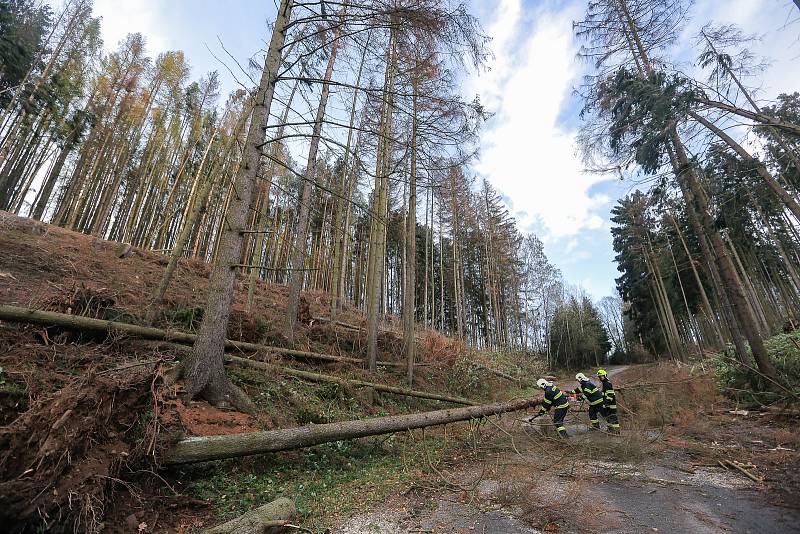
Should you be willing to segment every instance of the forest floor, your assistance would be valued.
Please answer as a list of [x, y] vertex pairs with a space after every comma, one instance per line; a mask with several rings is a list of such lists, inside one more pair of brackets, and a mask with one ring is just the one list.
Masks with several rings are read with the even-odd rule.
[[[248, 368], [230, 367], [229, 376], [254, 399], [258, 411], [251, 415], [217, 409], [204, 402], [184, 402], [180, 387], [160, 388], [161, 378], [184, 353], [165, 343], [141, 341], [116, 332], [107, 336], [0, 321], [0, 521], [24, 515], [57, 524], [78, 511], [81, 529], [112, 531], [187, 532], [233, 517], [285, 493], [295, 499], [303, 520], [318, 525], [334, 505], [340, 514], [375, 501], [416, 474], [410, 467], [430, 458], [433, 463], [461, 446], [459, 428], [444, 440], [434, 431], [422, 439], [414, 435], [335, 443], [284, 454], [160, 470], [154, 469], [160, 453], [179, 437], [217, 435], [425, 411], [452, 406], [441, 402], [379, 394], [369, 389], [352, 389], [333, 384], [312, 384], [290, 377]], [[0, 212], [0, 304], [140, 324], [166, 264], [166, 256], [139, 249], [123, 255], [121, 245]], [[475, 363], [491, 363], [481, 354], [470, 353], [462, 343], [421, 327], [417, 344], [420, 363], [413, 388], [488, 402], [517, 394], [495, 377], [475, 368]], [[347, 306], [337, 319], [355, 327], [340, 328], [317, 317], [327, 317], [329, 302], [323, 292], [304, 292], [306, 323], [298, 326], [294, 348], [335, 355], [364, 356], [363, 316]], [[245, 313], [246, 284], [240, 279], [228, 332], [229, 339], [287, 347], [281, 332], [285, 314], [286, 287], [280, 284], [258, 283], [252, 313]], [[181, 261], [156, 326], [166, 330], [195, 331], [202, 316], [209, 266], [201, 261]], [[403, 370], [383, 369], [376, 375], [345, 364], [312, 365], [283, 359], [267, 351], [257, 359], [337, 376], [406, 386]], [[403, 358], [397, 318], [387, 316], [379, 342], [379, 360], [390, 361]], [[511, 355], [498, 362], [508, 372], [529, 376], [534, 366]], [[33, 502], [51, 496], [45, 506]]]
[[[254, 399], [259, 411], [254, 415], [218, 410], [203, 402], [183, 402], [179, 389], [158, 388], [160, 378], [181, 355], [167, 345], [118, 336], [92, 336], [63, 330], [0, 322], [0, 519], [13, 508], [47, 521], [55, 531], [64, 517], [78, 513], [77, 532], [193, 532], [231, 518], [283, 494], [296, 500], [302, 525], [313, 532], [494, 532], [498, 533], [549, 532], [791, 532], [800, 522], [800, 443], [796, 416], [766, 411], [744, 413], [718, 395], [708, 375], [668, 365], [631, 367], [614, 376], [616, 386], [635, 386], [622, 394], [622, 436], [586, 432], [586, 414], [577, 409], [570, 414], [570, 440], [560, 442], [540, 417], [533, 425], [524, 421], [525, 414], [511, 414], [476, 422], [323, 445], [303, 450], [157, 470], [159, 452], [179, 436], [225, 434], [439, 409], [443, 403], [384, 395], [332, 385], [319, 385], [245, 368], [230, 368], [229, 375]], [[0, 212], [0, 303], [139, 323], [167, 261], [162, 255], [137, 249], [121, 258], [119, 245]], [[532, 396], [539, 392], [476, 370], [475, 361], [533, 380], [541, 373], [536, 364], [515, 356], [469, 352], [462, 343], [423, 329], [417, 342], [422, 363], [413, 387], [486, 401]], [[239, 286], [228, 337], [285, 347], [280, 331], [285, 299], [284, 285], [259, 283], [252, 314], [244, 312], [245, 287]], [[200, 322], [209, 267], [201, 261], [181, 262], [157, 326], [191, 332]], [[336, 355], [363, 356], [364, 333], [314, 319], [328, 314], [324, 293], [305, 293], [309, 320], [299, 329], [299, 348]], [[376, 376], [345, 365], [312, 366], [259, 354], [259, 358], [341, 376], [403, 385], [403, 375], [386, 370]], [[380, 337], [380, 360], [400, 360], [403, 346], [394, 318], [387, 318], [388, 331]], [[753, 464], [762, 484], [718, 466], [722, 458]], [[364, 324], [357, 310], [348, 307], [338, 319], [354, 325]], [[635, 389], [644, 382], [668, 382], [667, 387]]]
[[[767, 412], [739, 411], [705, 387], [677, 388], [681, 394], [693, 394], [685, 409], [674, 405], [672, 398], [659, 407], [640, 393], [621, 393], [619, 402], [629, 408], [622, 418], [623, 431], [620, 436], [589, 430], [586, 411], [572, 410], [568, 419], [569, 440], [553, 438], [551, 424], [530, 424], [520, 417], [505, 417], [485, 435], [467, 461], [457, 461], [439, 469], [443, 483], [436, 490], [414, 488], [397, 495], [379, 509], [351, 516], [330, 531], [335, 534], [379, 533], [398, 534], [406, 532], [452, 534], [483, 533], [529, 534], [545, 532], [618, 534], [660, 533], [797, 533], [800, 522], [800, 441], [796, 421]], [[613, 380], [619, 387], [686, 373], [669, 365], [617, 369]], [[740, 472], [719, 466], [724, 458], [749, 464], [763, 483], [755, 483]]]

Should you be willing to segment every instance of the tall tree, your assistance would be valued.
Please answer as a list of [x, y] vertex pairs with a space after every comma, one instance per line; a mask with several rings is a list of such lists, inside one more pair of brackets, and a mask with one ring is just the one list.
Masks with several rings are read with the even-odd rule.
[[208, 300], [192, 354], [182, 363], [179, 374], [187, 385], [187, 392], [190, 397], [201, 397], [216, 405], [231, 405], [244, 410], [250, 410], [252, 405], [243, 392], [231, 383], [225, 374], [223, 362], [227, 326], [234, 294], [235, 280], [234, 266], [239, 262], [247, 215], [258, 177], [262, 146], [264, 142], [268, 117], [272, 102], [281, 60], [281, 52], [290, 23], [293, 0], [282, 0], [279, 7], [259, 86], [254, 98], [253, 111], [247, 136], [242, 165], [232, 186], [233, 196], [226, 212], [219, 249], [209, 281]]

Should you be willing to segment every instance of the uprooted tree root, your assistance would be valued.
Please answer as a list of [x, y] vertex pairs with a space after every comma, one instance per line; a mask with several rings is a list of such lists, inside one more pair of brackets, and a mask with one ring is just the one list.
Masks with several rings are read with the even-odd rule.
[[0, 432], [0, 520], [7, 532], [18, 532], [47, 530], [55, 532], [98, 532], [107, 496], [123, 467], [140, 461], [156, 447], [157, 415], [153, 413], [157, 382], [161, 376], [149, 366], [116, 372], [91, 372], [67, 385], [52, 397], [39, 400], [24, 414]]

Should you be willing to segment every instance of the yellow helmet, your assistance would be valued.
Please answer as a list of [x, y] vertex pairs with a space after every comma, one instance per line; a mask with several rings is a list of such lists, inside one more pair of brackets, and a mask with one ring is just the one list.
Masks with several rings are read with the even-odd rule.
[[598, 369], [596, 373], [596, 374], [598, 377], [602, 377], [607, 376], [608, 372], [604, 369]]

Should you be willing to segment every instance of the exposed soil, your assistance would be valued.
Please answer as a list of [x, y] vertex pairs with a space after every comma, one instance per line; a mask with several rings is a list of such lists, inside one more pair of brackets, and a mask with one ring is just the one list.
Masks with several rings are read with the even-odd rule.
[[[231, 372], [261, 410], [255, 415], [219, 410], [203, 402], [189, 402], [182, 398], [180, 387], [161, 387], [161, 378], [183, 354], [170, 345], [137, 340], [117, 333], [108, 336], [55, 328], [0, 322], [0, 460], [0, 518], [9, 529], [94, 532], [189, 532], [216, 522], [210, 505], [175, 492], [178, 473], [155, 473], [160, 451], [180, 436], [229, 434], [442, 406], [425, 401], [407, 400], [402, 405], [365, 392], [321, 385], [303, 386], [297, 381], [242, 368]], [[0, 304], [141, 324], [168, 258], [139, 248], [124, 252], [122, 245], [0, 212]], [[351, 356], [363, 356], [366, 345], [363, 316], [347, 305], [337, 318], [347, 327], [325, 321], [330, 302], [322, 291], [303, 294], [303, 316], [294, 348]], [[476, 389], [474, 375], [453, 372], [453, 366], [466, 349], [461, 343], [420, 328], [418, 353], [424, 365], [417, 374], [414, 387], [458, 394], [496, 396], [495, 379], [486, 380]], [[286, 298], [286, 286], [260, 282], [256, 287], [253, 313], [245, 313], [246, 287], [241, 279], [227, 334], [232, 339], [285, 347], [282, 331]], [[201, 321], [210, 266], [199, 260], [181, 260], [155, 327], [193, 331]], [[399, 322], [389, 316], [379, 339], [379, 360], [400, 360], [403, 356]], [[377, 377], [352, 366], [329, 365], [321, 368], [260, 354], [281, 364], [373, 381]], [[404, 386], [403, 374], [383, 371], [379, 381]]]
[[[161, 420], [168, 424], [172, 422], [179, 423], [180, 427], [189, 435], [201, 436], [222, 435], [258, 431], [262, 429], [257, 416], [229, 410], [221, 410], [203, 401], [190, 401], [188, 407], [182, 398], [174, 398], [164, 402], [165, 413]], [[172, 421], [176, 414], [180, 421]]]
[[105, 492], [124, 464], [136, 461], [147, 452], [141, 449], [155, 447], [153, 434], [148, 431], [147, 414], [152, 403], [151, 390], [154, 379], [153, 369], [140, 369], [110, 376], [91, 373], [70, 383], [52, 397], [37, 401], [21, 416], [5, 427], [0, 428], [0, 481], [0, 520], [12, 533], [40, 520], [45, 527], [56, 531], [74, 525], [75, 531], [96, 532], [104, 508]]

